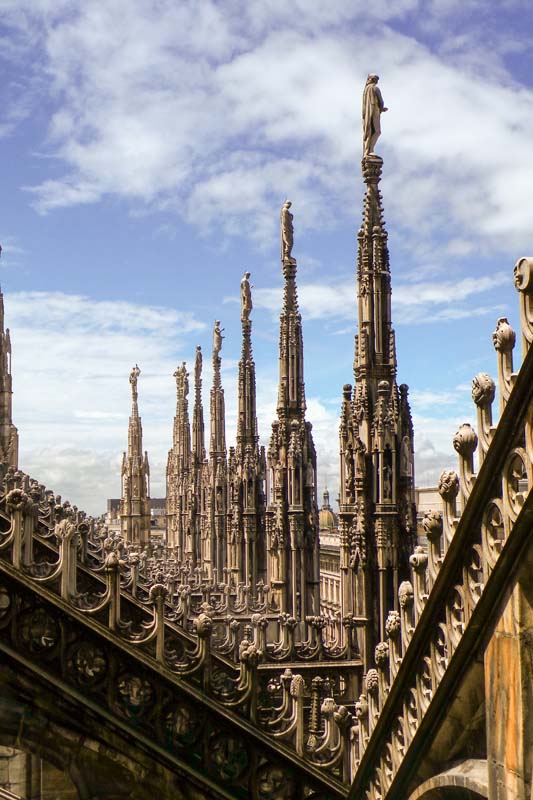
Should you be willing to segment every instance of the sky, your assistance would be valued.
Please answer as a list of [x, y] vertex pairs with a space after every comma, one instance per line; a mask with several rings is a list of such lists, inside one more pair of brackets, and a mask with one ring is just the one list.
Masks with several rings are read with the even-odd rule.
[[204, 405], [207, 439], [213, 321], [220, 318], [224, 331], [222, 378], [226, 396], [228, 446], [235, 438], [236, 382], [240, 343], [239, 283], [245, 269], [252, 273], [254, 309], [252, 313], [260, 437], [266, 445], [275, 414], [281, 275], [279, 256], [279, 210], [287, 197], [293, 204], [299, 294], [303, 323], [307, 402], [318, 454], [319, 489], [338, 490], [338, 419], [343, 383], [353, 382], [353, 337], [356, 330], [355, 259], [364, 188], [361, 176], [361, 95], [367, 72], [378, 73], [387, 111], [376, 151], [385, 159], [381, 187], [389, 237], [399, 382], [408, 384], [415, 423], [416, 485], [435, 485], [441, 470], [456, 465], [452, 438], [461, 422], [477, 420], [470, 394], [472, 377], [482, 371], [497, 376], [492, 331], [502, 315], [519, 331], [518, 297], [513, 285], [513, 266], [519, 257], [532, 254], [533, 120], [533, 19], [529, 1], [367, 0], [224, 0], [0, 0], [0, 243], [0, 277], [13, 347], [14, 421], [20, 432], [20, 468], [93, 515], [104, 512], [107, 498], [120, 496], [120, 460], [127, 443], [131, 366], [140, 364], [139, 405], [151, 468], [151, 495], [164, 496], [164, 476], [176, 399], [173, 371], [185, 359], [192, 366], [196, 344], [204, 351]]

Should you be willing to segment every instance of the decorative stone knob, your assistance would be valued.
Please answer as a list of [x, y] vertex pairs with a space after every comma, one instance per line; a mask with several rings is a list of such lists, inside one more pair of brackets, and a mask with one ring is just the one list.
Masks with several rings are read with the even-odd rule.
[[385, 623], [385, 629], [387, 634], [390, 639], [396, 639], [400, 632], [401, 628], [401, 621], [399, 613], [395, 610], [390, 610]]
[[531, 292], [533, 289], [533, 257], [523, 257], [518, 260], [514, 268], [514, 283], [518, 291], [523, 292]]
[[472, 397], [475, 404], [481, 408], [488, 406], [493, 402], [495, 395], [495, 381], [486, 373], [479, 373], [473, 378], [472, 385]]
[[435, 542], [440, 538], [443, 532], [443, 523], [441, 511], [430, 510], [426, 512], [422, 522], [425, 534], [430, 542]]
[[405, 581], [400, 584], [398, 591], [398, 596], [400, 605], [403, 609], [412, 606], [414, 598], [414, 592], [413, 587], [410, 581]]
[[418, 573], [422, 573], [425, 569], [428, 561], [428, 557], [423, 547], [417, 546], [414, 553], [410, 556], [409, 561], [412, 568]]
[[212, 620], [207, 614], [203, 613], [198, 616], [195, 622], [196, 630], [197, 635], [201, 638], [209, 638], [212, 628]]
[[378, 673], [376, 669], [369, 669], [366, 676], [366, 688], [368, 693], [374, 695], [378, 691], [379, 683], [379, 677]]
[[495, 350], [499, 352], [506, 353], [511, 352], [515, 345], [516, 341], [516, 335], [506, 318], [500, 318], [498, 320], [496, 328], [493, 334], [493, 342]]
[[443, 470], [439, 479], [438, 489], [439, 493], [443, 499], [449, 502], [453, 501], [456, 498], [459, 491], [459, 478], [456, 472], [452, 470]]
[[167, 588], [161, 583], [154, 583], [150, 589], [149, 594], [149, 598], [152, 603], [156, 603], [160, 599], [165, 600], [168, 594]]
[[478, 440], [475, 431], [469, 423], [463, 423], [453, 438], [453, 444], [454, 448], [462, 458], [467, 459], [471, 458], [477, 446]]
[[385, 668], [389, 660], [389, 646], [387, 642], [381, 642], [376, 645], [375, 650], [375, 662], [378, 668], [383, 669]]
[[358, 701], [355, 704], [355, 714], [358, 719], [362, 719], [367, 716], [368, 712], [368, 703], [366, 698], [364, 694], [361, 694]]

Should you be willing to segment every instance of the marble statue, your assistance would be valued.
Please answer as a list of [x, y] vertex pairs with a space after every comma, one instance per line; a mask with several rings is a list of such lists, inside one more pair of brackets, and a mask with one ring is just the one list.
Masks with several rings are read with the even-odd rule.
[[132, 370], [130, 374], [129, 380], [132, 387], [132, 394], [134, 399], [137, 400], [137, 384], [138, 378], [141, 373], [141, 371], [137, 364]]
[[195, 363], [195, 382], [197, 385], [201, 377], [202, 367], [202, 357], [201, 346], [198, 345], [196, 348]]
[[216, 319], [213, 332], [213, 348], [214, 352], [218, 355], [222, 347], [222, 341], [225, 337], [221, 334], [224, 328], [220, 329], [220, 321]]
[[362, 106], [363, 134], [363, 155], [366, 156], [373, 154], [375, 145], [381, 133], [380, 122], [381, 112], [385, 112], [389, 109], [384, 104], [381, 92], [377, 85], [380, 77], [374, 74], [369, 74], [364, 88]]
[[293, 214], [291, 214], [290, 210], [292, 203], [289, 201], [285, 201], [281, 211], [281, 258], [282, 262], [287, 261], [291, 263], [295, 263], [295, 260], [292, 256], [293, 238]]
[[246, 271], [241, 281], [241, 320], [244, 321], [249, 319], [250, 313], [253, 307], [251, 292], [253, 285], [249, 284], [250, 272]]

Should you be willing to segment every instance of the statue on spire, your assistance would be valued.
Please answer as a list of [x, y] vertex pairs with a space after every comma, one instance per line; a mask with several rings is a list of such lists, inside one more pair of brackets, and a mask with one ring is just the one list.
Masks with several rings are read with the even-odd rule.
[[292, 204], [288, 199], [283, 205], [280, 218], [281, 222], [281, 259], [283, 263], [287, 262], [295, 265], [296, 261], [292, 256], [292, 250], [294, 237], [293, 224], [293, 214], [290, 213], [290, 209]]
[[374, 154], [374, 148], [381, 133], [380, 122], [381, 113], [385, 112], [389, 109], [384, 106], [384, 102], [380, 90], [377, 85], [380, 77], [374, 74], [369, 74], [364, 88], [362, 104], [363, 136], [363, 157], [369, 156]]
[[220, 327], [220, 321], [216, 320], [214, 325], [213, 334], [213, 351], [218, 355], [222, 347], [222, 342], [223, 338], [225, 338], [222, 334], [223, 328]]
[[197, 386], [201, 378], [202, 366], [202, 356], [201, 347], [199, 344], [196, 348], [195, 361], [195, 383]]
[[129, 380], [132, 388], [132, 396], [134, 401], [137, 401], [138, 396], [137, 389], [137, 384], [138, 378], [141, 373], [141, 371], [137, 364], [136, 364], [132, 370], [130, 374]]
[[251, 292], [253, 285], [250, 284], [249, 280], [251, 272], [246, 271], [241, 281], [240, 288], [241, 286], [241, 321], [249, 321], [250, 313], [253, 307]]

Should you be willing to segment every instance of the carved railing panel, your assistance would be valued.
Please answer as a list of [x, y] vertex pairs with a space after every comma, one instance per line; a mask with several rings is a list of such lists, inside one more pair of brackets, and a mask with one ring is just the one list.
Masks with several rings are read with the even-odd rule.
[[[478, 444], [478, 437], [469, 424], [462, 425], [452, 442], [459, 455], [459, 475], [449, 470], [442, 474], [439, 488], [443, 501], [443, 512], [429, 512], [423, 521], [428, 540], [427, 552], [418, 546], [411, 558], [412, 578], [399, 587], [400, 615], [392, 611], [387, 621], [388, 641], [377, 646], [374, 660], [379, 671], [368, 670], [365, 691], [355, 708], [359, 726], [352, 737], [351, 768], [356, 770], [350, 796], [379, 800], [403, 795], [408, 777], [410, 748], [416, 739], [419, 753], [424, 732], [440, 718], [444, 686], [450, 686], [475, 655], [475, 647], [468, 651], [466, 643], [479, 641], [480, 626], [490, 624], [491, 600], [508, 580], [510, 554], [519, 551], [527, 539], [528, 521], [533, 510], [533, 437], [533, 402], [531, 397], [533, 382], [533, 355], [529, 351], [533, 336], [533, 259], [520, 259], [515, 269], [515, 282], [521, 294], [522, 334], [524, 361], [519, 374], [513, 372], [512, 353], [516, 337], [507, 320], [500, 319], [493, 337], [498, 363], [501, 420], [496, 427], [492, 425], [492, 403], [496, 395], [495, 383], [484, 372], [473, 380], [473, 398], [478, 410], [479, 445], [479, 475], [474, 475], [474, 454]], [[462, 511], [457, 515], [457, 499]]]

